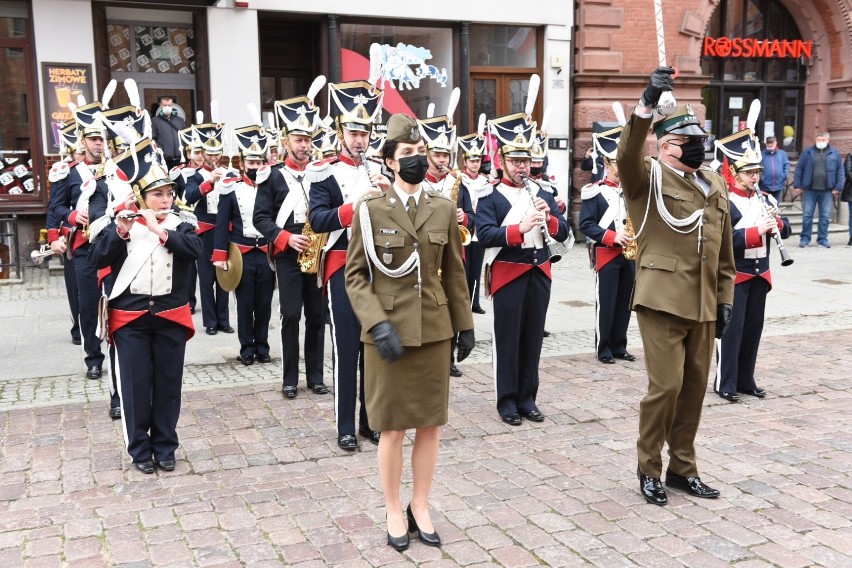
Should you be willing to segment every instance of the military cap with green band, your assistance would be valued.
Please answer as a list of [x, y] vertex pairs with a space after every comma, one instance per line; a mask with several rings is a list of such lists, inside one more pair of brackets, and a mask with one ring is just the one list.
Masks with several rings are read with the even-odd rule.
[[707, 136], [706, 132], [702, 127], [698, 117], [693, 113], [691, 105], [680, 105], [672, 114], [663, 117], [655, 123], [653, 127], [657, 138], [659, 139], [668, 134], [672, 134], [684, 136]]

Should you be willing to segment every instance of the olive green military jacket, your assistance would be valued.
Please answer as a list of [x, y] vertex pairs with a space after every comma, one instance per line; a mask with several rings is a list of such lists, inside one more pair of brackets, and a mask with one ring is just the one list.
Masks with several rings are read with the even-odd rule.
[[[415, 346], [448, 339], [460, 331], [474, 329], [469, 295], [462, 258], [462, 250], [455, 205], [438, 193], [422, 191], [413, 226], [395, 189], [365, 198], [359, 205], [353, 219], [351, 240], [348, 247], [345, 277], [347, 293], [362, 327], [361, 340], [366, 343], [374, 343], [368, 329], [388, 319], [397, 330], [404, 346]], [[416, 270], [399, 278], [389, 277], [373, 266], [371, 279], [368, 255], [365, 251], [360, 214], [361, 207], [368, 207], [375, 249], [378, 261], [391, 270], [400, 267], [417, 247], [421, 261], [422, 294], [418, 295]]]
[[[689, 320], [704, 322], [717, 320], [717, 304], [732, 304], [736, 271], [732, 243], [732, 232], [726, 183], [720, 175], [704, 168], [696, 172], [711, 187], [707, 196], [696, 181], [688, 179], [660, 162], [662, 174], [662, 198], [670, 214], [682, 220], [703, 207], [704, 215], [700, 243], [697, 229], [687, 234], [678, 233], [663, 222], [652, 194], [646, 225], [638, 238], [637, 269], [631, 306], [634, 310], [639, 306], [670, 313]], [[617, 155], [617, 164], [630, 218], [635, 231], [639, 231], [648, 204], [652, 158], [645, 156], [645, 145], [652, 119], [639, 117], [634, 113], [621, 135]]]

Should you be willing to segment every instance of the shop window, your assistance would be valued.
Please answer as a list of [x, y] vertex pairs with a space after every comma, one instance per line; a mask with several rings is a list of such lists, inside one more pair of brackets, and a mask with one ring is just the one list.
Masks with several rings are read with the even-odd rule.
[[[768, 136], [776, 136], [784, 149], [795, 155], [801, 148], [801, 142], [797, 134], [801, 128], [807, 59], [813, 55], [812, 46], [803, 41], [795, 21], [781, 3], [770, 0], [721, 0], [707, 26], [702, 57], [702, 71], [711, 77], [711, 82], [703, 91], [703, 102], [706, 108], [707, 128], [713, 138], [726, 136], [744, 126], [749, 104], [755, 98], [761, 99], [762, 109], [756, 129], [761, 142]], [[792, 48], [785, 52], [760, 52], [773, 45], [788, 45]]]
[[538, 51], [537, 28], [531, 27], [486, 25], [473, 25], [470, 30], [470, 65], [481, 67], [498, 67], [535, 68], [538, 64]]
[[195, 52], [193, 44], [193, 29], [188, 27], [173, 27], [149, 25], [129, 25], [112, 23], [107, 25], [107, 32], [110, 51], [109, 60], [111, 72], [134, 72], [195, 74]]
[[352, 24], [343, 23], [341, 27], [341, 47], [342, 77], [344, 81], [363, 79], [369, 76], [369, 54], [371, 44], [376, 43], [382, 46], [381, 65], [382, 78], [378, 84], [385, 92], [384, 102], [385, 118], [391, 114], [405, 112], [421, 118], [426, 118], [428, 104], [435, 103], [435, 115], [445, 114], [453, 86], [453, 32], [451, 28], [386, 25]]

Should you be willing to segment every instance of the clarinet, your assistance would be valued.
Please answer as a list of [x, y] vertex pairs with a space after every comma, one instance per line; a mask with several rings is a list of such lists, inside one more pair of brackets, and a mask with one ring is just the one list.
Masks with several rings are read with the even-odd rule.
[[[781, 258], [781, 266], [790, 266], [794, 261], [787, 250], [780, 235], [778, 230], [774, 229], [771, 234], [774, 239], [779, 251]], [[767, 218], [774, 219], [774, 215], [771, 215], [769, 205], [765, 195], [759, 193], [759, 199], [763, 207], [763, 211]], [[752, 187], [754, 191], [759, 191], [756, 185]]]
[[[358, 155], [366, 173], [367, 173], [368, 181], [370, 180], [370, 176], [371, 174], [368, 165], [367, 166], [368, 161], [365, 153], [362, 149], [362, 151], [358, 151]], [[374, 184], [370, 181], [371, 187], [378, 189]]]
[[[567, 251], [567, 249], [564, 243], [557, 241], [550, 236], [545, 226], [541, 225], [540, 228], [549, 259], [550, 263], [555, 263], [559, 262]], [[526, 174], [519, 174], [529, 195], [532, 204], [536, 197], [532, 187], [532, 183]]]

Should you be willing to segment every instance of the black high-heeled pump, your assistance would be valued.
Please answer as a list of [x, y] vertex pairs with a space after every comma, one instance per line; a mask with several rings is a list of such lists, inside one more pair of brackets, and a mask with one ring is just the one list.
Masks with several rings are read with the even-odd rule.
[[418, 535], [418, 539], [424, 544], [435, 547], [441, 547], [441, 539], [437, 532], [430, 533], [426, 533], [421, 530], [420, 529], [413, 515], [410, 503], [407, 508], [408, 526], [408, 530], [410, 534], [416, 532]]
[[407, 533], [402, 536], [398, 537], [394, 537], [387, 531], [387, 544], [392, 547], [396, 550], [401, 552], [407, 550], [410, 544], [410, 539], [408, 533]]

